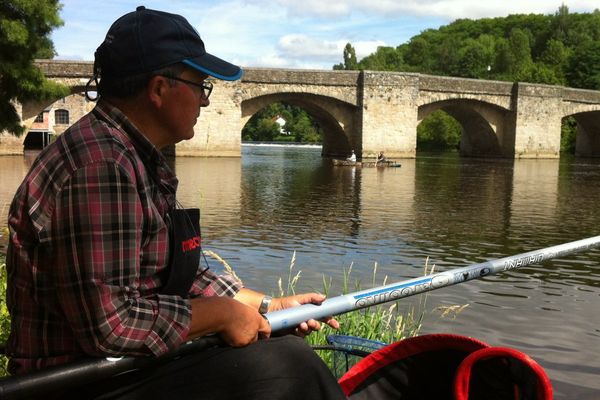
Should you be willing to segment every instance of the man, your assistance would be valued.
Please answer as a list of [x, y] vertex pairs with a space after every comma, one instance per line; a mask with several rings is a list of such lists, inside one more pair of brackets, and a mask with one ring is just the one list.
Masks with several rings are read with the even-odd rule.
[[356, 162], [356, 155], [353, 149], [351, 152], [351, 155], [346, 159], [351, 162]]
[[[58, 394], [63, 398], [161, 398], [174, 395], [178, 398], [336, 399], [344, 397], [333, 377], [311, 349], [297, 335], [269, 338], [271, 331], [263, 313], [308, 303], [320, 304], [325, 296], [314, 293], [274, 299], [246, 288], [229, 276], [217, 276], [207, 269], [199, 267], [199, 211], [178, 209], [175, 196], [177, 180], [159, 150], [194, 136], [193, 129], [202, 107], [208, 106], [212, 86], [207, 76], [234, 81], [243, 75], [240, 68], [207, 53], [197, 32], [182, 16], [141, 8], [116, 20], [95, 54], [94, 75], [100, 100], [95, 108], [41, 152], [15, 196], [9, 215], [10, 240], [6, 263], [9, 272], [8, 303], [13, 323], [8, 344], [11, 372], [20, 373], [64, 363], [86, 356], [163, 355], [190, 340], [213, 332], [227, 345], [178, 359], [167, 364], [127, 374], [92, 385]], [[295, 331], [301, 337], [320, 327], [317, 321], [311, 320], [301, 324]], [[337, 320], [328, 319], [327, 324], [338, 328]]]

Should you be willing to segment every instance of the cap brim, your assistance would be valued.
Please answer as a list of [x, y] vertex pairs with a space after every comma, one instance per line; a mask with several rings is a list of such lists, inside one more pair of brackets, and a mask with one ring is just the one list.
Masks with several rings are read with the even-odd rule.
[[243, 71], [240, 67], [207, 53], [203, 54], [205, 55], [181, 61], [185, 64], [191, 67], [221, 80], [234, 81], [239, 79], [243, 76]]

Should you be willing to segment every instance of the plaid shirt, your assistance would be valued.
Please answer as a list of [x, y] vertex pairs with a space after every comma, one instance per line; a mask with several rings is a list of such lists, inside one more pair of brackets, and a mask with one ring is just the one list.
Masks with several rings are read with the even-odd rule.
[[[159, 294], [165, 277], [162, 273], [169, 262], [169, 242], [166, 212], [174, 206], [177, 180], [160, 153], [119, 110], [102, 101], [93, 110], [41, 152], [16, 194], [9, 212], [10, 241], [7, 256], [8, 279], [7, 302], [12, 319], [8, 348], [11, 372], [18, 373], [67, 362], [85, 354], [93, 356], [151, 354], [160, 355], [176, 347], [186, 340], [191, 319], [190, 301], [177, 296]], [[232, 296], [240, 290], [241, 283], [228, 276], [219, 276], [207, 271], [198, 275], [190, 291], [191, 297], [221, 295]]]

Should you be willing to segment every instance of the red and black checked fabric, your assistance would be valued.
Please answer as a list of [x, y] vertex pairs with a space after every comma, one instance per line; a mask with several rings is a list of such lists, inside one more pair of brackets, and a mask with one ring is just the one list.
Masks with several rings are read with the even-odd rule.
[[[162, 284], [163, 272], [169, 261], [169, 247], [167, 211], [174, 206], [177, 180], [161, 154], [118, 109], [101, 100], [94, 110], [79, 121], [41, 152], [15, 195], [9, 214], [10, 237], [7, 258], [8, 279], [7, 302], [12, 320], [11, 332], [7, 349], [11, 358], [10, 372], [18, 373], [67, 362], [83, 355], [163, 354], [186, 340], [191, 318], [190, 301], [180, 297], [159, 294]], [[207, 271], [198, 276], [190, 292], [191, 296], [233, 296], [242, 287], [239, 282], [228, 276], [222, 277]]]

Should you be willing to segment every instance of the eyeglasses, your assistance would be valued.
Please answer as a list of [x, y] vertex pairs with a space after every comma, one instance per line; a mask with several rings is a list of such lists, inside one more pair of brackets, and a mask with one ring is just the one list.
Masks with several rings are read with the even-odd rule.
[[206, 99], [208, 99], [213, 89], [213, 83], [212, 83], [208, 81], [204, 81], [201, 83], [199, 83], [176, 77], [164, 75], [159, 75], [169, 79], [177, 81], [178, 81], [196, 88], [200, 88], [202, 93]]

